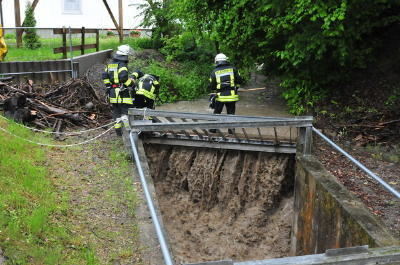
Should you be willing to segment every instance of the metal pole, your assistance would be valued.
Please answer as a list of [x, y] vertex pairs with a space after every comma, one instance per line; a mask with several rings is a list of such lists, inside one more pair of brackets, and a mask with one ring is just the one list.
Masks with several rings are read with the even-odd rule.
[[135, 144], [138, 138], [138, 134], [131, 130], [129, 134], [132, 150], [135, 160], [136, 164], [139, 174], [144, 193], [150, 212], [157, 235], [160, 245], [161, 249], [164, 259], [166, 265], [174, 265], [168, 249], [167, 244], [162, 231], [160, 223], [158, 219], [150, 192], [149, 193], [147, 182], [143, 170], [141, 166], [140, 159], [138, 153], [137, 148]]
[[371, 177], [373, 178], [386, 188], [387, 190], [393, 194], [399, 199], [400, 199], [400, 193], [393, 188], [391, 186], [378, 176], [376, 175], [362, 164], [333, 142], [318, 130], [316, 128], [312, 127], [313, 131], [316, 133], [333, 147], [340, 152], [349, 159], [357, 166], [367, 174]]
[[73, 79], [76, 78], [74, 71], [73, 62], [73, 58], [72, 41], [72, 37], [71, 28], [69, 25], [69, 34], [70, 50], [70, 54], [71, 70], [71, 76]]
[[3, 11], [2, 4], [2, 0], [0, 0], [0, 15], [1, 19], [0, 22], [2, 26], [4, 26]]

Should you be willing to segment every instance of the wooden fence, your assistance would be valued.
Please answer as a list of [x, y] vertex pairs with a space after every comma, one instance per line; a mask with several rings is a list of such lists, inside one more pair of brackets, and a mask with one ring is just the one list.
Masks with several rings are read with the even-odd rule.
[[[53, 33], [56, 34], [62, 34], [62, 47], [55, 48], [53, 49], [54, 53], [55, 54], [59, 53], [63, 53], [63, 58], [65, 59], [67, 58], [67, 54], [70, 50], [75, 51], [81, 50], [81, 55], [85, 54], [85, 49], [96, 49], [96, 51], [99, 51], [99, 29], [87, 29], [84, 27], [81, 28], [70, 28], [72, 29], [65, 28], [61, 28], [53, 29]], [[74, 46], [67, 45], [67, 36], [70, 34], [81, 34], [81, 44], [79, 45], [72, 45]], [[96, 35], [96, 43], [94, 44], [85, 44], [85, 34], [88, 33], [95, 33]]]

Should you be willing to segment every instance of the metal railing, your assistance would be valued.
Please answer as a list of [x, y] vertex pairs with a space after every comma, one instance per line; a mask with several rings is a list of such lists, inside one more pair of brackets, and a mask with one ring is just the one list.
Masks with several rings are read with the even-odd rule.
[[138, 171], [143, 190], [146, 200], [156, 232], [160, 245], [160, 246], [164, 259], [166, 265], [172, 265], [174, 264], [172, 260], [170, 252], [159, 220], [153, 201], [153, 199], [149, 191], [147, 182], [142, 167], [137, 148], [138, 133], [134, 131], [130, 131], [129, 136], [131, 147]]
[[393, 195], [399, 199], [400, 199], [400, 193], [392, 187], [386, 182], [367, 168], [360, 162], [353, 157], [337, 145], [327, 137], [314, 127], [312, 127], [313, 132], [314, 132], [335, 149], [341, 153], [352, 162], [365, 173], [374, 179], [388, 191], [393, 194]]

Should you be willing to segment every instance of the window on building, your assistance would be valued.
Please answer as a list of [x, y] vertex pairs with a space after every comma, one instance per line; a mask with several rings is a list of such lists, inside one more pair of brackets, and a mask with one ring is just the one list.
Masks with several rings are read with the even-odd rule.
[[75, 14], [80, 14], [81, 12], [81, 0], [64, 0], [64, 7], [63, 9], [64, 13]]

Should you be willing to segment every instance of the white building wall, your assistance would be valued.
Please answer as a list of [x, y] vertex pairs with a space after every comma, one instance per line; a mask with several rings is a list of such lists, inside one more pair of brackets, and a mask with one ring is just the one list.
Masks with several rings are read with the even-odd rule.
[[[68, 27], [77, 28], [82, 27], [91, 28], [110, 29], [115, 28], [114, 24], [102, 0], [80, 0], [80, 11], [73, 14], [66, 13], [64, 9], [64, 2], [69, 0], [39, 0], [38, 4], [35, 9], [35, 17], [37, 21], [37, 27], [45, 28]], [[138, 8], [139, 4], [143, 3], [143, 0], [123, 0], [124, 19], [123, 24], [124, 28], [138, 28], [141, 22], [141, 18], [136, 17], [141, 12]], [[4, 27], [15, 27], [14, 6], [14, 0], [3, 0], [3, 13]], [[119, 24], [118, 0], [106, 0], [110, 7], [117, 22]], [[25, 9], [27, 0], [20, 0], [21, 16], [21, 23], [23, 22], [25, 15]]]

